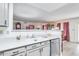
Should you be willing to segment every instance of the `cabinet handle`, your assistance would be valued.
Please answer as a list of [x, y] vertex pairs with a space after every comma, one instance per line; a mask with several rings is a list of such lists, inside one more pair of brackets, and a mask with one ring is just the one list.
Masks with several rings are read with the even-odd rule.
[[5, 26], [7, 22], [5, 19]]
[[16, 54], [17, 53], [18, 55], [19, 51], [16, 51], [12, 53]]
[[40, 50], [43, 51], [43, 48]]
[[32, 47], [32, 48], [36, 48], [36, 45], [35, 45], [33, 46]]

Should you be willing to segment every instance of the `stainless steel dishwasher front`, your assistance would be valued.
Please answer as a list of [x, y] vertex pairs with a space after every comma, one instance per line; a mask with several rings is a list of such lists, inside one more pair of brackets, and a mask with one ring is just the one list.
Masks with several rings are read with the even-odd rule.
[[58, 38], [56, 39], [52, 39], [51, 42], [51, 46], [50, 44], [51, 50], [51, 56], [59, 56], [60, 54], [60, 39]]

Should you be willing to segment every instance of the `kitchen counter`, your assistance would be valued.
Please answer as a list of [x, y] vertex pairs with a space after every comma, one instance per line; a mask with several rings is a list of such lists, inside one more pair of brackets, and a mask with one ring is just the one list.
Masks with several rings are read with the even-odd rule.
[[[50, 40], [56, 39], [59, 38], [61, 42], [61, 31], [38, 31], [38, 32], [33, 31], [33, 32], [20, 32], [20, 33], [19, 32], [14, 32], [6, 35], [6, 34], [0, 35], [0, 52], [3, 52], [11, 49], [20, 48], [20, 47], [28, 46], [28, 45], [35, 44], [35, 43], [43, 42], [43, 41], [49, 41]], [[30, 37], [28, 39], [26, 36], [27, 36], [31, 34], [37, 37], [34, 37], [34, 38]], [[21, 35], [21, 37], [20, 40], [18, 40], [16, 39], [17, 36]], [[46, 37], [43, 37], [46, 34], [46, 35], [49, 35], [49, 36]], [[50, 33], [52, 36], [50, 36]], [[40, 35], [42, 35], [40, 36]], [[40, 36], [40, 37], [39, 36]], [[41, 37], [42, 36], [42, 37]]]
[[60, 38], [56, 36], [52, 36], [54, 37], [44, 38], [39, 37], [41, 38], [31, 38], [18, 40], [14, 39], [8, 39], [8, 42], [7, 39], [3, 40], [5, 39], [2, 40], [3, 42], [0, 41], [0, 52], [11, 49], [17, 48], [25, 46], [32, 44], [35, 44], [36, 43], [45, 41], [53, 39]]

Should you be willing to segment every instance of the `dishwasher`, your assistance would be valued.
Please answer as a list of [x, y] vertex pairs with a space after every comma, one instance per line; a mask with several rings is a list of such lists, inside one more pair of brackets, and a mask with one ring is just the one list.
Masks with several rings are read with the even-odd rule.
[[51, 46], [50, 51], [51, 56], [59, 56], [60, 54], [60, 39], [58, 38], [56, 39], [52, 39], [51, 41], [50, 48]]

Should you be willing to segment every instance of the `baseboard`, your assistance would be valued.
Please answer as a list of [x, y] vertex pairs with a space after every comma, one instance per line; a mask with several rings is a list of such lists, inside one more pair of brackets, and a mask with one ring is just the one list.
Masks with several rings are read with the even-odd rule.
[[72, 43], [74, 43], [79, 44], [79, 42], [69, 41]]

